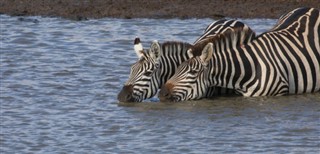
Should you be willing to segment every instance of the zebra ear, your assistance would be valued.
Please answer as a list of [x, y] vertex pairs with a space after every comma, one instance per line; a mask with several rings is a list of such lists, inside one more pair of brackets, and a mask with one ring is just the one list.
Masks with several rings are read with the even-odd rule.
[[212, 43], [208, 43], [204, 48], [202, 51], [202, 53], [200, 57], [200, 58], [204, 65], [207, 65], [210, 60], [212, 57], [213, 49], [213, 45]]
[[134, 43], [134, 49], [139, 59], [144, 55], [143, 52], [143, 47], [140, 41], [140, 38], [135, 38]]
[[188, 49], [187, 52], [187, 53], [189, 57], [190, 58], [194, 57], [192, 49]]
[[154, 59], [158, 59], [161, 55], [162, 53], [161, 52], [161, 48], [159, 42], [156, 40], [155, 39], [152, 43], [150, 48], [151, 54]]

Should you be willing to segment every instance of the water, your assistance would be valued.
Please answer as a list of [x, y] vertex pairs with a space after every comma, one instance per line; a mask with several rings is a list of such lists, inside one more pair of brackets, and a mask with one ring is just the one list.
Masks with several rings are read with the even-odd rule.
[[[225, 97], [208, 100], [193, 101], [181, 103], [159, 103], [157, 98], [150, 99], [143, 103], [133, 104], [118, 103], [116, 96], [129, 74], [129, 67], [136, 59], [132, 44], [135, 37], [139, 35], [145, 47], [149, 47], [152, 40], [156, 39], [162, 42], [166, 40], [182, 40], [192, 43], [212, 20], [208, 19], [190, 19], [186, 20], [172, 19], [102, 19], [77, 22], [58, 18], [26, 17], [21, 18], [1, 15], [1, 59], [0, 63], [1, 83], [0, 95], [1, 109], [0, 153], [7, 153], [223, 153], [320, 153], [320, 93], [293, 96], [248, 98], [238, 97]], [[275, 25], [276, 20], [262, 19], [243, 20], [259, 34]]]

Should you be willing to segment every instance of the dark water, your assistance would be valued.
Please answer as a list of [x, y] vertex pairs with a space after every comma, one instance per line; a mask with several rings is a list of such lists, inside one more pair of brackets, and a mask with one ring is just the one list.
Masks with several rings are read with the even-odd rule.
[[[170, 103], [158, 103], [157, 97], [140, 104], [128, 104], [118, 103], [116, 96], [129, 73], [129, 67], [136, 59], [132, 44], [135, 37], [139, 35], [145, 47], [149, 47], [151, 41], [156, 39], [162, 42], [166, 40], [182, 40], [192, 43], [212, 20], [208, 19], [197, 20], [193, 19], [188, 20], [138, 19], [125, 20], [121, 19], [102, 19], [77, 22], [56, 18], [26, 17], [22, 19], [1, 15], [1, 47], [0, 76], [1, 81], [0, 94], [1, 109], [0, 152], [5, 153], [289, 153], [320, 153], [320, 93], [293, 96], [248, 98], [236, 97], [186, 102], [174, 104]], [[259, 33], [271, 28], [276, 21], [263, 19], [254, 19], [250, 20], [242, 20]]]

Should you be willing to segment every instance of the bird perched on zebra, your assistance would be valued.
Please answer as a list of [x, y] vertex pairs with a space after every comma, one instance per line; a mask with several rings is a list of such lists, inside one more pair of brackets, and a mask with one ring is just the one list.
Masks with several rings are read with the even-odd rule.
[[[159, 42], [155, 41], [152, 43], [150, 49], [143, 49], [142, 45], [139, 38], [135, 38], [134, 48], [138, 58], [138, 61], [131, 66], [131, 70], [129, 78], [118, 95], [118, 100], [121, 102], [140, 102], [144, 100], [152, 97], [156, 95], [158, 91], [161, 87], [175, 72], [177, 67], [183, 62], [190, 58], [190, 55], [186, 52], [191, 46], [191, 44], [182, 42], [176, 42], [172, 41], [161, 44]], [[224, 33], [231, 31], [237, 31], [243, 33], [242, 37], [237, 41], [244, 44], [248, 42], [255, 37], [255, 33], [248, 26], [243, 23], [239, 21], [222, 19], [212, 23], [205, 30], [203, 34], [196, 40], [194, 44], [198, 43], [205, 39], [219, 34]], [[216, 95], [229, 94], [234, 94], [233, 91], [228, 90], [224, 88], [209, 87], [206, 92], [205, 97]], [[192, 54], [198, 55], [202, 53], [200, 52]]]
[[[166, 100], [177, 101], [198, 99], [203, 97], [208, 87], [215, 86], [233, 89], [244, 96], [277, 96], [291, 94], [297, 94], [315, 92], [319, 92], [320, 88], [320, 60], [319, 29], [320, 20], [319, 9], [311, 8], [298, 8], [282, 16], [274, 28], [267, 32], [263, 33], [247, 44], [239, 45], [235, 45], [234, 41], [239, 37], [239, 33], [225, 33], [208, 38], [199, 43], [194, 45], [188, 52], [190, 53], [192, 58], [186, 61], [179, 66], [176, 72], [161, 89], [159, 94], [160, 100]], [[191, 53], [202, 51], [200, 56]]]

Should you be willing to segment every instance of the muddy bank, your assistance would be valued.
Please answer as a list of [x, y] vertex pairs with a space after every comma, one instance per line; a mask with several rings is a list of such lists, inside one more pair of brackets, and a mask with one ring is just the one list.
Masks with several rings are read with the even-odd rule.
[[0, 0], [0, 13], [18, 16], [32, 15], [49, 16], [56, 16], [70, 19], [79, 20], [91, 18], [101, 18], [105, 17], [124, 18], [204, 18], [215, 18], [215, 19], [224, 17], [241, 18], [277, 18], [282, 14], [299, 7], [311, 7], [320, 8], [320, 4], [318, 0], [238, 0], [216, 0], [214, 1], [208, 0], [132, 0]]

